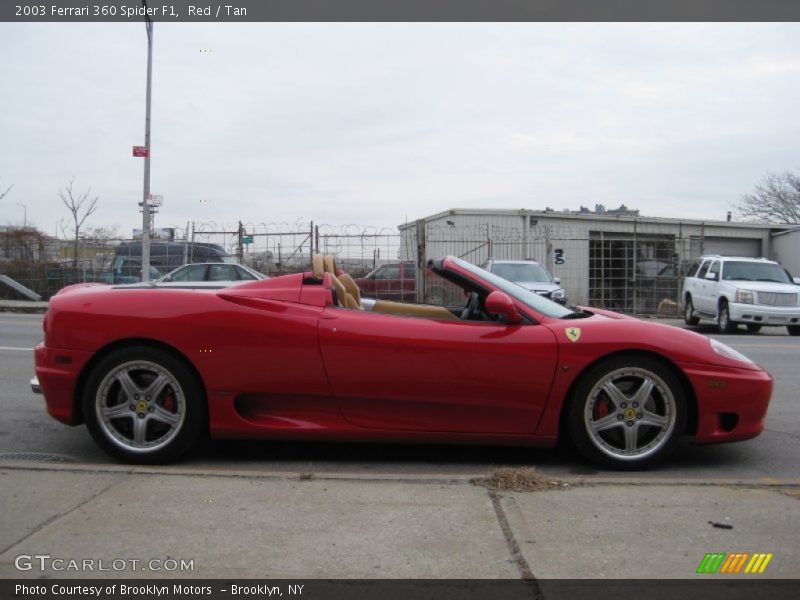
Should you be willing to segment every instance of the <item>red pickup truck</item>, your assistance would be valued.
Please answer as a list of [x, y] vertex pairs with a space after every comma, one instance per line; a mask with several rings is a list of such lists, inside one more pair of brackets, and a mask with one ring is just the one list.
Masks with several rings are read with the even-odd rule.
[[[364, 297], [385, 300], [412, 302], [416, 302], [416, 266], [414, 262], [408, 261], [402, 261], [383, 265], [362, 278], [355, 280]], [[425, 302], [429, 304], [441, 305], [452, 304], [461, 304], [463, 300], [460, 289], [433, 272], [430, 268], [426, 268], [426, 292]]]
[[384, 265], [374, 270], [364, 277], [356, 280], [356, 284], [358, 285], [363, 296], [377, 299], [399, 301], [414, 302], [416, 298], [416, 265], [412, 262], [399, 262]]

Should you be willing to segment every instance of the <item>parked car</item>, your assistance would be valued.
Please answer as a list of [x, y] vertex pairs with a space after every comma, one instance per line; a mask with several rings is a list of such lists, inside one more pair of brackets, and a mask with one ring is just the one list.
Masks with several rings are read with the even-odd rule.
[[[221, 246], [209, 243], [175, 242], [153, 241], [150, 245], [150, 281], [160, 278], [163, 274], [188, 262], [214, 262], [218, 263], [227, 262], [235, 262], [233, 258], [226, 254]], [[100, 274], [100, 280], [104, 283], [115, 284], [127, 284], [141, 281], [142, 257], [142, 244], [139, 240], [120, 243], [115, 249], [115, 255], [109, 271]]]
[[216, 288], [221, 288], [246, 281], [261, 280], [267, 278], [263, 274], [243, 265], [223, 263], [195, 263], [181, 266], [153, 282], [157, 287], [186, 287], [197, 288], [201, 287]]
[[800, 288], [797, 283], [778, 263], [764, 258], [732, 257], [711, 255], [701, 257], [690, 269], [684, 281], [682, 296], [686, 325], [697, 325], [702, 318], [715, 321], [720, 333], [733, 333], [739, 324], [745, 324], [750, 332], [756, 332], [763, 326], [786, 326], [790, 335], [800, 335]]
[[[385, 264], [363, 277], [355, 280], [362, 293], [365, 297], [383, 300], [406, 302], [413, 302], [417, 300], [416, 287], [416, 264], [409, 261]], [[463, 303], [463, 297], [461, 291], [439, 277], [428, 267], [426, 271], [426, 291], [425, 298], [427, 303], [441, 305], [455, 303]]]
[[[110, 270], [100, 273], [99, 278], [100, 282], [108, 284], [131, 284], [141, 281], [142, 263], [140, 258], [130, 259], [120, 257], [116, 257], [113, 262]], [[163, 275], [157, 268], [151, 265], [149, 271], [151, 281], [159, 278]]]
[[99, 446], [122, 461], [156, 463], [177, 459], [206, 432], [217, 438], [454, 442], [551, 447], [567, 434], [586, 457], [606, 467], [625, 469], [643, 468], [667, 456], [684, 433], [698, 443], [730, 442], [755, 437], [762, 431], [773, 384], [769, 374], [737, 351], [720, 342], [694, 332], [597, 309], [567, 308], [453, 256], [431, 262], [432, 271], [463, 290], [464, 305], [449, 307], [376, 300], [364, 302], [352, 278], [337, 269], [332, 257], [315, 256], [313, 270], [214, 290], [112, 287], [98, 284], [69, 286], [53, 297], [44, 320], [44, 340], [36, 346], [34, 390], [42, 391], [50, 415], [71, 426], [84, 422]]
[[486, 270], [515, 283], [527, 289], [561, 304], [566, 304], [565, 292], [560, 284], [560, 279], [552, 276], [545, 266], [533, 260], [511, 260], [489, 259], [481, 267]]
[[416, 266], [414, 262], [403, 261], [380, 266], [362, 278], [356, 279], [356, 283], [364, 296], [378, 299], [400, 301], [414, 301], [416, 297]]

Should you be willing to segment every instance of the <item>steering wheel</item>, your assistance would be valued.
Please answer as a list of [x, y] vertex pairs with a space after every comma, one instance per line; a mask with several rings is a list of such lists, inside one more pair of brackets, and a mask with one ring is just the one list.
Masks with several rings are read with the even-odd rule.
[[460, 320], [474, 320], [478, 310], [479, 302], [479, 296], [478, 292], [470, 292], [465, 306], [461, 313]]

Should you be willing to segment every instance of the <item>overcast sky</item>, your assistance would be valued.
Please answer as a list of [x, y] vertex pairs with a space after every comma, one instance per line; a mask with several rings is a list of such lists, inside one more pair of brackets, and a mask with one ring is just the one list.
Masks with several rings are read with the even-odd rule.
[[[152, 142], [152, 191], [166, 198], [156, 226], [185, 225], [187, 220], [264, 223], [313, 219], [316, 223], [391, 226], [453, 207], [553, 209], [627, 205], [649, 216], [724, 219], [729, 206], [769, 171], [800, 168], [800, 25], [796, 24], [155, 24]], [[140, 224], [137, 202], [141, 200], [143, 159], [131, 157], [131, 146], [144, 143], [146, 36], [144, 24], [1, 24], [0, 29], [0, 133], [0, 192], [15, 184], [0, 204], [0, 224], [22, 224], [25, 203], [28, 219], [50, 234], [67, 213], [56, 194], [74, 176], [77, 190], [90, 188], [101, 197], [100, 208], [86, 225], [118, 225], [124, 234]]]

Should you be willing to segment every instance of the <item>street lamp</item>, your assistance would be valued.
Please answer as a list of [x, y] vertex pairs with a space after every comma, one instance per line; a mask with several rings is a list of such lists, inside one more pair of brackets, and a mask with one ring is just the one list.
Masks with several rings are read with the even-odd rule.
[[147, 7], [147, 0], [142, 0], [142, 4], [145, 9], [145, 20], [148, 42], [146, 93], [145, 146], [148, 152], [144, 158], [144, 177], [142, 211], [142, 281], [147, 282], [150, 278], [149, 274], [150, 268], [150, 207], [149, 203], [150, 189], [150, 131], [151, 109], [152, 63], [153, 23], [148, 14]]
[[27, 209], [26, 204], [20, 203], [15, 203], [19, 206], [23, 207], [24, 211], [24, 221], [23, 228], [27, 229]]

